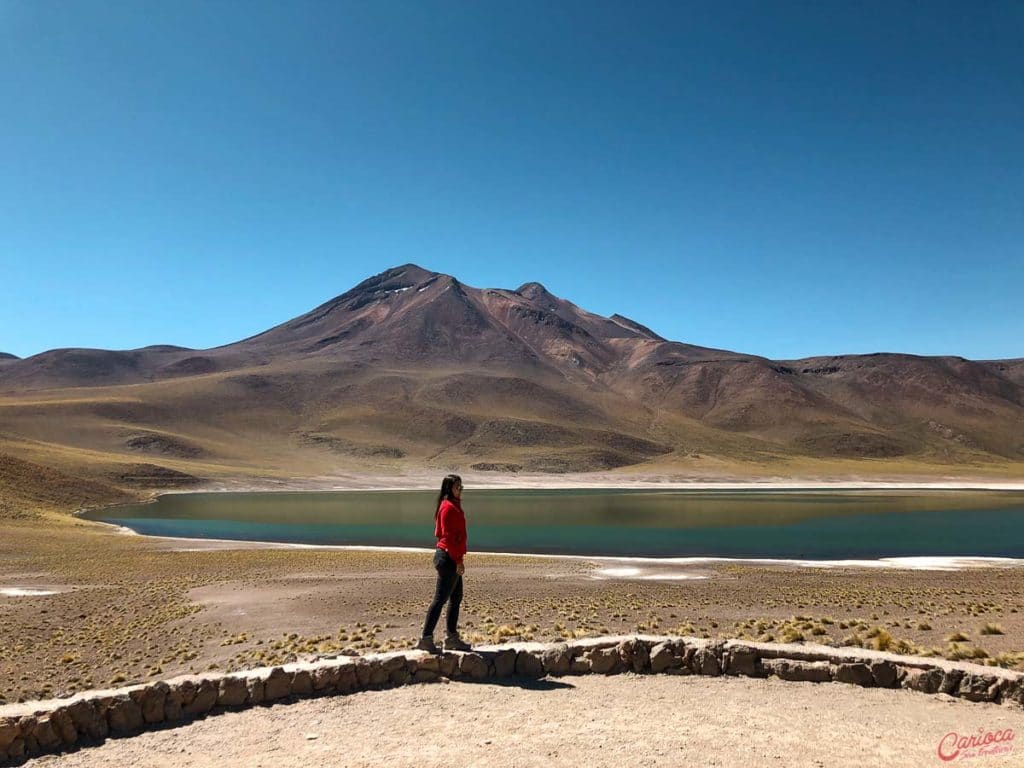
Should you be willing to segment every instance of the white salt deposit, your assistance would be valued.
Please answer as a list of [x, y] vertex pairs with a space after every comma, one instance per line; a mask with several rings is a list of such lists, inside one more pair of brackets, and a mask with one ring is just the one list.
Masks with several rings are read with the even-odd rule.
[[0, 595], [11, 597], [36, 596], [42, 596], [58, 594], [58, 590], [53, 590], [24, 588], [11, 587], [7, 588], [0, 588]]

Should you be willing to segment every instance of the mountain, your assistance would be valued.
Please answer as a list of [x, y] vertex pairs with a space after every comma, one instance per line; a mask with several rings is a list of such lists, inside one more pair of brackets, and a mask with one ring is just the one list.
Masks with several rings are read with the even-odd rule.
[[258, 473], [315, 476], [345, 469], [374, 470], [411, 466], [559, 472], [635, 466], [712, 474], [742, 466], [762, 475], [800, 465], [874, 473], [896, 466], [918, 468], [1000, 467], [1013, 475], [1024, 465], [1024, 360], [983, 361], [898, 354], [844, 355], [783, 361], [670, 341], [621, 314], [604, 317], [587, 311], [531, 282], [514, 289], [475, 289], [454, 278], [409, 264], [382, 272], [299, 317], [232, 344], [203, 350], [164, 345], [132, 350], [59, 349], [0, 363], [0, 448], [23, 459], [73, 469], [83, 463], [122, 488], [127, 476], [156, 484], [187, 482], [167, 472], [207, 477]]

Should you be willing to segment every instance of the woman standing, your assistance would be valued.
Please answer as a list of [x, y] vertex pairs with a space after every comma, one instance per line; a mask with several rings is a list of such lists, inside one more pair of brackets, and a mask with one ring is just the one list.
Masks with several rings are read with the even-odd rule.
[[433, 639], [433, 634], [443, 606], [448, 603], [444, 649], [466, 651], [472, 647], [460, 639], [457, 630], [459, 614], [463, 593], [464, 556], [466, 552], [466, 532], [465, 519], [461, 506], [462, 481], [458, 475], [450, 474], [443, 479], [435, 510], [435, 536], [438, 540], [433, 562], [437, 575], [434, 598], [428, 610], [421, 639], [415, 648], [433, 653], [440, 652]]

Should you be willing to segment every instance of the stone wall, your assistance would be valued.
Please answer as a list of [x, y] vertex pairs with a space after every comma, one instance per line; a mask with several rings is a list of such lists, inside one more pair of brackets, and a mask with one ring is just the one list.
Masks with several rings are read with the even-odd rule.
[[549, 645], [530, 643], [482, 647], [469, 652], [432, 655], [419, 651], [332, 658], [250, 670], [242, 673], [189, 676], [113, 690], [88, 691], [69, 698], [0, 707], [0, 765], [17, 764], [30, 757], [98, 743], [109, 737], [128, 736], [158, 725], [179, 724], [213, 713], [324, 695], [338, 695], [448, 679], [528, 678], [588, 674], [738, 675], [817, 683], [834, 682], [873, 687], [900, 688], [1010, 706], [1024, 707], [1024, 674], [983, 666], [858, 649], [798, 644], [775, 644], [641, 635], [593, 638]]

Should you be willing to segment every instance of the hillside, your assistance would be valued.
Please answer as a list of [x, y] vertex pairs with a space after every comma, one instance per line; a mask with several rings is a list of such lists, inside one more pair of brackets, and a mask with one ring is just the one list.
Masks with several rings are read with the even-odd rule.
[[133, 350], [56, 349], [23, 359], [5, 357], [0, 364], [0, 450], [12, 456], [126, 488], [188, 484], [194, 478], [261, 475], [316, 476], [343, 470], [399, 471], [408, 466], [511, 472], [603, 471], [626, 467], [690, 474], [784, 474], [802, 466], [815, 472], [872, 475], [882, 472], [973, 471], [1020, 477], [1024, 463], [1024, 360], [983, 361], [898, 354], [846, 355], [780, 361], [671, 341], [627, 317], [599, 317], [531, 282], [514, 290], [472, 288], [448, 276], [407, 264], [375, 276], [299, 317], [232, 344], [203, 351], [163, 345]]

